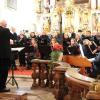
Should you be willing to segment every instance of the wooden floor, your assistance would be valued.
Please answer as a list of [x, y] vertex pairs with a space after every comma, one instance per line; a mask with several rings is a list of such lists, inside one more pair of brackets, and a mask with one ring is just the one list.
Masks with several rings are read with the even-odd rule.
[[[8, 86], [11, 90], [11, 92], [9, 92], [10, 96], [6, 98], [5, 94], [7, 93], [2, 93], [1, 92], [0, 97], [2, 96], [2, 98], [0, 98], [0, 100], [16, 100], [14, 99], [13, 98], [13, 93], [15, 95], [16, 93], [16, 96], [19, 92], [19, 94], [24, 93], [27, 95], [27, 100], [55, 100], [54, 96], [52, 92], [52, 89], [48, 88], [44, 88], [36, 87], [32, 90], [31, 91], [32, 80], [30, 76], [24, 76], [26, 77], [22, 76], [15, 76], [15, 80], [17, 81], [19, 88], [17, 88], [16, 84], [13, 84], [12, 86], [12, 80], [9, 81], [9, 83], [7, 83], [7, 88]], [[8, 81], [10, 77], [9, 75], [8, 79]], [[18, 100], [20, 99], [15, 99]], [[21, 100], [23, 100], [22, 98]]]

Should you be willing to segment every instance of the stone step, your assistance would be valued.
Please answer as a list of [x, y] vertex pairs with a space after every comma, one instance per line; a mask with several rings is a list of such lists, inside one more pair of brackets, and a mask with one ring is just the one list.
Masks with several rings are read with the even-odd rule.
[[11, 92], [7, 93], [9, 92], [1, 93], [0, 94], [0, 100], [28, 100], [27, 97], [27, 93], [23, 91], [18, 91], [16, 92]]

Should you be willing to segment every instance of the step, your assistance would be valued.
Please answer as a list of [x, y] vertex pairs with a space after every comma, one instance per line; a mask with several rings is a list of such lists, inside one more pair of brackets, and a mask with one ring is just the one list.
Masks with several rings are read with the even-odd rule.
[[7, 93], [9, 92], [0, 93], [0, 100], [27, 100], [27, 93], [23, 91], [18, 91], [16, 92], [11, 92]]

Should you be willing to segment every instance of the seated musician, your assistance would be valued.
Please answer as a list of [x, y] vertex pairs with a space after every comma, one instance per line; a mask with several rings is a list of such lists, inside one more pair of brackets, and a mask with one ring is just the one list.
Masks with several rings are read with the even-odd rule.
[[70, 42], [70, 46], [69, 44], [67, 51], [68, 49], [68, 54], [75, 55], [80, 55], [80, 51], [79, 46], [75, 39], [73, 37]]
[[[88, 39], [84, 39], [83, 42], [83, 48], [84, 56], [89, 59], [92, 58], [94, 58], [96, 55], [97, 50], [95, 45], [89, 40]], [[91, 73], [91, 68], [86, 68], [87, 73], [90, 75]]]
[[40, 58], [40, 54], [38, 48], [37, 42], [36, 42], [35, 38], [32, 38], [31, 41], [31, 45], [27, 48], [26, 53], [26, 57], [27, 65], [27, 69], [31, 69], [32, 66], [30, 65], [32, 65], [31, 60], [34, 59]]
[[100, 39], [99, 41], [99, 35], [97, 31], [95, 30], [94, 30], [91, 35], [92, 35], [91, 40], [92, 42], [93, 40], [96, 44], [96, 45], [100, 46], [100, 41], [99, 43]]
[[51, 45], [52, 51], [50, 55], [51, 56], [51, 60], [56, 61], [61, 61], [63, 56], [63, 46], [58, 42], [57, 42], [56, 38], [52, 38], [51, 41]]
[[50, 39], [48, 35], [44, 32], [43, 31], [40, 37], [38, 37], [38, 45], [39, 51], [41, 55], [41, 59], [46, 59], [44, 60], [50, 59], [51, 48], [50, 43]]
[[63, 55], [64, 55], [68, 54], [67, 49], [70, 44], [70, 39], [67, 33], [64, 33], [63, 40]]
[[93, 58], [97, 55], [95, 54], [99, 52], [98, 46], [94, 43], [94, 42], [87, 39], [86, 38], [83, 42], [83, 47], [84, 55], [88, 58]]
[[35, 32], [30, 32], [30, 39], [35, 38], [36, 40], [36, 37]]
[[[27, 43], [27, 39], [24, 34], [25, 33], [21, 32], [18, 38], [17, 45], [19, 47], [26, 47]], [[26, 67], [24, 66], [26, 65], [25, 58], [25, 49], [24, 49], [20, 51], [19, 54], [19, 58], [20, 66]]]

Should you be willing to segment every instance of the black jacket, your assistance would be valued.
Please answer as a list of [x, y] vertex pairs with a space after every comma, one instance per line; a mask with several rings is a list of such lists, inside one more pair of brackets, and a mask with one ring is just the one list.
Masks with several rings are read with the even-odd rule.
[[91, 76], [92, 77], [97, 77], [97, 75], [100, 75], [100, 52], [95, 58], [95, 60], [93, 62], [94, 67], [93, 65], [93, 70]]
[[100, 69], [100, 52], [95, 58], [94, 63], [96, 63], [97, 64], [99, 69]]
[[10, 59], [11, 57], [11, 50], [10, 43], [10, 39], [13, 39], [13, 35], [11, 34], [9, 29], [8, 28], [4, 28], [0, 26], [0, 59]]

